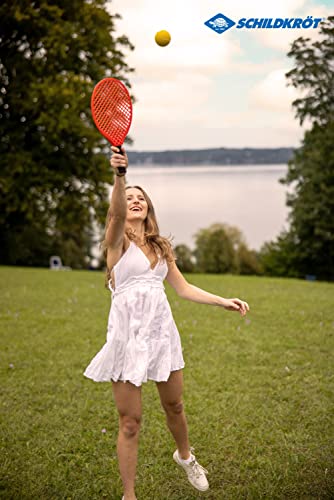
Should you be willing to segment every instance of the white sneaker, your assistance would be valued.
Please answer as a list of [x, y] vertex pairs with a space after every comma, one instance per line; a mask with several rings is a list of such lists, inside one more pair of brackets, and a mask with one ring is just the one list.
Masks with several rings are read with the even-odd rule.
[[178, 454], [178, 450], [176, 450], [173, 455], [174, 461], [184, 469], [188, 477], [189, 482], [197, 489], [200, 491], [205, 491], [209, 489], [209, 484], [205, 475], [209, 472], [197, 462], [195, 456], [192, 454], [193, 460], [188, 464], [181, 460]]

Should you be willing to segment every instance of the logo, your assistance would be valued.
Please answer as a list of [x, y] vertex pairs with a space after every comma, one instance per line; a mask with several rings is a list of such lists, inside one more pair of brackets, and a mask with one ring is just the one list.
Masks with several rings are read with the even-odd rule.
[[219, 34], [224, 32], [236, 25], [236, 29], [307, 29], [311, 28], [316, 29], [325, 18], [313, 18], [313, 16], [308, 16], [305, 18], [240, 18], [237, 23], [220, 13], [203, 23], [207, 26]]
[[216, 32], [216, 33], [221, 34], [229, 29], [235, 25], [236, 23], [227, 17], [222, 14], [219, 13], [204, 23], [207, 26]]

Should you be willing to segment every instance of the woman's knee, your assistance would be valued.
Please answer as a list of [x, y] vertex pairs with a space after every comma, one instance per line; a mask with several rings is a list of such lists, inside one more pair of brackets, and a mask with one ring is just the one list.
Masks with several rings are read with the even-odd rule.
[[141, 417], [137, 416], [120, 415], [120, 430], [126, 438], [130, 439], [133, 438], [137, 437], [139, 433], [141, 424]]
[[173, 417], [178, 416], [183, 413], [184, 409], [183, 403], [182, 400], [175, 400], [177, 401], [172, 401], [164, 403], [163, 406], [167, 416]]

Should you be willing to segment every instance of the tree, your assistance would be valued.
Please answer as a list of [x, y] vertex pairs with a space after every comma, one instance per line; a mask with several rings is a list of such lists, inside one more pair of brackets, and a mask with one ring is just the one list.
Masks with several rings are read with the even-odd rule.
[[205, 229], [200, 230], [195, 236], [196, 240], [196, 247], [194, 254], [197, 259], [197, 267], [202, 272], [212, 272], [219, 273], [228, 272], [238, 274], [261, 274], [262, 270], [257, 254], [247, 246], [244, 236], [239, 228], [222, 223], [216, 223]]
[[188, 272], [190, 273], [194, 271], [194, 267], [192, 251], [191, 250], [187, 245], [183, 244], [180, 244], [175, 246], [174, 251], [177, 261], [177, 265], [181, 272]]
[[302, 96], [292, 103], [297, 117], [302, 125], [306, 119], [312, 127], [305, 133], [301, 148], [295, 151], [293, 158], [288, 164], [288, 171], [283, 183], [293, 186], [294, 190], [287, 198], [287, 204], [291, 209], [289, 214], [290, 228], [286, 233], [282, 233], [276, 242], [271, 246], [273, 251], [270, 256], [270, 246], [264, 249], [265, 259], [269, 259], [271, 268], [279, 269], [283, 275], [294, 275], [300, 277], [311, 274], [321, 279], [334, 280], [334, 112], [334, 17], [329, 17], [326, 22], [321, 23], [319, 40], [312, 42], [307, 38], [299, 38], [293, 43], [288, 56], [295, 60], [296, 66], [286, 74], [289, 84], [302, 91]]
[[243, 275], [247, 275], [262, 274], [262, 267], [260, 264], [259, 259], [257, 254], [254, 250], [250, 250], [245, 243], [242, 243], [237, 250], [238, 273]]
[[223, 224], [213, 224], [209, 227], [198, 231], [195, 235], [195, 249], [194, 254], [196, 258], [196, 267], [199, 272], [208, 273], [232, 273], [237, 271], [237, 261], [233, 243], [229, 237]]
[[296, 246], [294, 241], [293, 241], [291, 233], [284, 231], [278, 237], [275, 241], [265, 243], [260, 250], [260, 262], [264, 271], [264, 274], [272, 276], [277, 276], [296, 277], [296, 267], [295, 263], [296, 257]]
[[320, 39], [312, 43], [309, 38], [300, 37], [294, 41], [288, 54], [288, 57], [295, 59], [296, 67], [286, 74], [289, 84], [302, 91], [304, 95], [300, 98], [294, 100], [292, 104], [295, 110], [295, 114], [302, 125], [307, 118], [311, 121], [313, 125], [325, 126], [333, 120], [334, 104], [334, 16], [332, 16], [320, 24]]
[[106, 210], [107, 183], [112, 179], [105, 156], [106, 142], [96, 130], [90, 117], [90, 96], [95, 83], [102, 78], [111, 74], [121, 79], [129, 86], [127, 75], [131, 70], [124, 60], [123, 48], [134, 49], [127, 37], [114, 37], [116, 15], [112, 16], [106, 11], [106, 0], [41, 1], [35, 2], [21, 0], [14, 2], [4, 1], [0, 8], [1, 27], [0, 44], [0, 224], [0, 263], [46, 265], [50, 255], [56, 252], [67, 257], [65, 263], [75, 267], [85, 267], [93, 240], [93, 224], [102, 225]]
[[235, 270], [236, 274], [246, 274], [244, 275], [253, 274], [261, 274], [261, 267], [257, 255], [255, 251], [249, 249], [246, 243], [245, 237], [239, 228], [225, 224], [221, 224], [225, 232], [233, 247], [235, 254], [234, 260]]

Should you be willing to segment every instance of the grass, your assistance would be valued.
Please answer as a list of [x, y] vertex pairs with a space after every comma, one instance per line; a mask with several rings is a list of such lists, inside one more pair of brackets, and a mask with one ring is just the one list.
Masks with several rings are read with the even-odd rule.
[[[167, 430], [154, 383], [147, 383], [143, 389], [144, 414], [137, 477], [137, 495], [139, 500], [242, 499], [329, 499], [334, 497], [333, 459], [334, 443], [333, 349], [334, 345], [334, 288], [332, 284], [283, 279], [205, 275], [189, 275], [189, 282], [223, 296], [240, 296], [250, 303], [252, 310], [247, 318], [215, 308], [182, 301], [167, 287], [167, 292], [182, 339], [185, 361], [185, 402], [191, 440], [199, 460], [209, 470], [210, 490], [203, 495], [195, 491], [171, 459], [175, 447]], [[122, 491], [116, 456], [117, 414], [113, 403], [110, 383], [97, 384], [83, 377], [82, 371], [104, 343], [110, 295], [103, 287], [103, 277], [100, 273], [75, 271], [69, 272], [1, 267], [0, 271], [1, 385], [1, 407], [2, 473], [0, 499], [121, 499]]]

